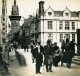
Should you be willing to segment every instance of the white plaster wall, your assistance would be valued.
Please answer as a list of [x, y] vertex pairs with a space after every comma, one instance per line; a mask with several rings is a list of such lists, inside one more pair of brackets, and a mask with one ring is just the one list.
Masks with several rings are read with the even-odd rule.
[[[64, 12], [63, 17], [55, 17], [54, 14], [53, 10], [51, 8], [47, 8], [49, 9], [47, 10], [45, 15], [44, 18], [44, 25], [43, 23], [43, 17], [42, 15], [40, 25], [41, 29], [40, 27], [41, 31], [40, 29], [41, 33], [42, 31], [41, 36], [41, 43], [43, 44], [45, 45], [48, 39], [48, 34], [51, 33], [52, 35], [52, 43], [57, 42], [58, 46], [61, 47], [61, 42], [59, 41], [60, 39], [60, 34], [63, 34], [63, 39], [67, 39], [65, 38], [65, 34], [70, 34], [70, 42], [72, 39], [72, 33], [75, 34], [75, 41], [77, 44], [77, 36], [76, 29], [80, 29], [80, 17], [70, 17], [70, 15], [71, 15], [69, 10], [67, 9], [64, 10]], [[65, 30], [65, 21], [68, 20], [69, 20], [70, 25], [70, 29], [69, 30]], [[48, 29], [48, 22], [47, 24], [48, 21], [52, 21], [52, 26], [53, 28], [52, 29]], [[61, 31], [59, 28], [59, 21], [63, 21], [63, 28]], [[72, 22], [75, 22], [75, 30], [72, 30]], [[52, 16], [50, 16], [49, 17], [48, 12], [52, 12]], [[65, 13], [69, 13], [69, 16], [65, 16]], [[44, 38], [43, 37], [43, 33], [44, 31]], [[44, 30], [43, 31], [43, 26], [44, 26]], [[44, 44], [43, 42], [43, 38], [44, 40]], [[77, 47], [76, 48], [77, 50]]]

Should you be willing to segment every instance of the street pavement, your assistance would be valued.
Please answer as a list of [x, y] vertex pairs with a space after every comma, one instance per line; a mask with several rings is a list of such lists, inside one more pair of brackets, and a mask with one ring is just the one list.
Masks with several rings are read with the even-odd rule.
[[45, 66], [42, 66], [41, 69], [41, 74], [36, 74], [35, 71], [35, 63], [32, 63], [32, 56], [29, 48], [29, 52], [26, 51], [25, 53], [23, 49], [18, 49], [17, 51], [24, 55], [24, 56], [26, 59], [26, 64], [28, 65], [24, 66], [20, 66], [15, 56], [15, 52], [14, 51], [10, 52], [9, 64], [11, 64], [9, 66], [10, 74], [3, 74], [0, 76], [80, 76], [80, 65], [72, 64], [71, 69], [69, 69], [65, 66], [67, 65], [65, 63], [64, 66], [61, 67], [59, 62], [59, 66], [58, 67], [54, 67], [54, 65], [52, 68], [53, 72], [46, 72]]

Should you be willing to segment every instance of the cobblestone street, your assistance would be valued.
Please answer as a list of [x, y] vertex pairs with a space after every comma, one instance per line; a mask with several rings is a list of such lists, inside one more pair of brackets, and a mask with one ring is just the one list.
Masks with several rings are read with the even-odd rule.
[[71, 69], [66, 68], [66, 64], [65, 63], [63, 67], [61, 67], [59, 62], [59, 66], [57, 67], [55, 67], [53, 66], [52, 70], [54, 71], [52, 72], [46, 72], [45, 67], [44, 65], [44, 69], [42, 65], [41, 70], [41, 74], [36, 74], [35, 71], [35, 63], [32, 63], [32, 57], [29, 49], [29, 52], [24, 52], [24, 50], [22, 49], [18, 49], [18, 53], [19, 52], [25, 56], [26, 60], [27, 66], [20, 66], [17, 60], [16, 60], [14, 51], [10, 53], [10, 63], [9, 61], [10, 65], [9, 66], [10, 74], [4, 74], [6, 75], [2, 74], [2, 76], [41, 76], [39, 75], [44, 76], [80, 76], [80, 66], [78, 65], [72, 64], [72, 65]]

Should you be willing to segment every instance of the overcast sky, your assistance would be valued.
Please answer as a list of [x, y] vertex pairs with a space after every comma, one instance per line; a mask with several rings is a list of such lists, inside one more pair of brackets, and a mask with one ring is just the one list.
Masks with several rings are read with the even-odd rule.
[[[49, 6], [50, 5], [51, 6], [53, 10], [65, 10], [66, 6], [71, 10], [74, 11], [80, 11], [80, 0], [43, 0], [41, 1], [45, 1], [44, 7], [46, 10]], [[16, 0], [17, 2], [17, 4], [19, 8], [20, 15], [26, 18], [29, 16], [27, 15], [30, 15], [34, 13], [36, 13], [36, 9], [40, 6], [38, 4], [40, 0]], [[8, 16], [12, 13], [11, 12], [12, 8], [11, 10], [14, 0], [7, 0], [7, 14]], [[1, 17], [2, 7], [2, 0], [0, 0], [0, 15]]]

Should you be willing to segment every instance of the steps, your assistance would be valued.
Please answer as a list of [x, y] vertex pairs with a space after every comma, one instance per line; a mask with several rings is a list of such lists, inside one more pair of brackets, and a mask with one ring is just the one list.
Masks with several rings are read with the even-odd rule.
[[80, 56], [75, 56], [72, 60], [73, 63], [79, 65], [80, 65]]

